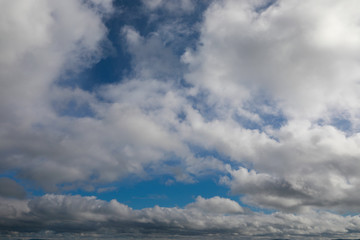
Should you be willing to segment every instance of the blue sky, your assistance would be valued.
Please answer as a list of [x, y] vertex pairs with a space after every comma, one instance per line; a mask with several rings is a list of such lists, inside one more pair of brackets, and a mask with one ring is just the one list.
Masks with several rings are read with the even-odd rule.
[[0, 236], [5, 239], [24, 238], [47, 238], [182, 239], [307, 239], [359, 238], [360, 230], [360, 186], [359, 83], [360, 75], [358, 53], [360, 49], [359, 4], [357, 0], [300, 1], [264, 0], [178, 0], [87, 0], [61, 1], [39, 0], [0, 0], [0, 144]]

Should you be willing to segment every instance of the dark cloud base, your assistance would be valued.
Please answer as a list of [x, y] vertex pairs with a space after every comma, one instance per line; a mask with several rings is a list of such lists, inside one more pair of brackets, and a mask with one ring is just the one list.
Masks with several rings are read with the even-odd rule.
[[313, 239], [349, 238], [360, 234], [360, 216], [342, 216], [327, 212], [318, 212], [312, 211], [300, 215], [278, 212], [267, 214], [245, 210], [236, 202], [225, 198], [215, 197], [208, 199], [200, 197], [183, 208], [165, 208], [157, 206], [150, 208], [135, 210], [114, 200], [109, 202], [100, 200], [95, 197], [82, 197], [78, 195], [60, 195], [49, 194], [29, 200], [2, 199], [0, 223], [0, 231], [3, 238], [38, 238], [97, 239], [111, 238], [116, 239], [260, 239]]

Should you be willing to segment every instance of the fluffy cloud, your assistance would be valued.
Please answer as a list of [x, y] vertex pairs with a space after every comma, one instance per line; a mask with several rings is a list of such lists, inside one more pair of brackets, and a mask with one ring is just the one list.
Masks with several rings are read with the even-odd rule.
[[288, 117], [317, 119], [322, 118], [329, 118], [334, 111], [342, 111], [350, 116], [356, 116], [358, 83], [359, 73], [357, 66], [358, 57], [355, 53], [359, 48], [358, 34], [359, 30], [357, 5], [357, 1], [345, 1], [340, 3], [335, 1], [305, 1], [300, 4], [295, 1], [277, 1], [269, 6], [268, 1], [231, 1], [215, 2], [206, 12], [200, 40], [202, 44], [194, 54], [189, 50], [184, 56], [184, 60], [197, 70], [190, 73], [187, 79], [198, 86], [213, 92], [213, 102], [218, 98], [233, 105], [243, 105], [247, 101], [260, 101], [257, 91], [261, 91], [263, 97], [267, 96], [278, 104]]
[[[144, 39], [136, 31], [124, 27], [124, 37], [134, 60], [134, 78], [124, 79], [122, 83], [103, 87], [95, 93], [62, 85], [62, 81], [69, 82], [73, 75], [100, 60], [106, 54], [104, 47], [107, 43], [107, 30], [103, 22], [113, 10], [111, 1], [76, 1], [60, 3], [41, 1], [32, 4], [28, 2], [15, 1], [11, 3], [2, 2], [6, 11], [2, 16], [4, 23], [0, 30], [5, 39], [1, 47], [4, 53], [1, 57], [1, 113], [1, 171], [16, 169], [17, 177], [28, 180], [49, 191], [54, 191], [61, 182], [69, 187], [74, 186], [92, 190], [94, 184], [118, 180], [131, 174], [144, 177], [152, 172], [156, 174], [167, 173], [170, 169], [163, 166], [163, 172], [155, 171], [162, 162], [172, 158], [183, 160], [192, 156], [187, 147], [178, 137], [176, 127], [184, 98], [183, 93], [176, 90], [176, 83], [165, 82], [154, 77], [168, 77], [170, 70], [178, 68], [179, 62], [170, 50], [163, 47], [157, 38]], [[150, 65], [141, 59], [149, 60], [157, 52], [158, 66]], [[190, 176], [182, 170], [176, 178], [185, 181], [192, 181]], [[162, 73], [160, 69], [169, 61], [168, 70]], [[28, 16], [28, 21], [21, 21], [21, 16]]]
[[[104, 48], [108, 40], [104, 20], [114, 10], [111, 1], [22, 1], [0, 2], [1, 37], [0, 76], [0, 171], [14, 171], [17, 178], [29, 180], [47, 191], [55, 191], [60, 184], [65, 189], [77, 187], [92, 190], [100, 184], [117, 181], [131, 174], [143, 178], [170, 173], [175, 180], [192, 183], [202, 176], [218, 174], [221, 182], [227, 186], [247, 204], [284, 211], [304, 213], [300, 215], [279, 212], [272, 214], [249, 214], [235, 201], [218, 197], [207, 199], [200, 197], [184, 208], [154, 208], [134, 210], [114, 200], [108, 203], [92, 197], [49, 195], [24, 201], [24, 189], [14, 181], [6, 178], [0, 179], [1, 191], [1, 224], [3, 229], [20, 231], [25, 220], [28, 229], [68, 231], [110, 228], [114, 232], [119, 225], [138, 231], [189, 231], [205, 233], [224, 232], [252, 235], [262, 234], [285, 235], [358, 232], [358, 216], [346, 217], [324, 212], [313, 212], [313, 208], [341, 212], [358, 211], [360, 183], [358, 174], [360, 157], [358, 81], [360, 74], [357, 54], [359, 47], [358, 1], [214, 1], [204, 15], [200, 30], [199, 44], [194, 48], [189, 47], [180, 58], [173, 39], [183, 33], [184, 27], [172, 28], [176, 22], [159, 27], [144, 37], [135, 27], [125, 26], [119, 33], [131, 57], [132, 72], [117, 83], [102, 86], [92, 92], [62, 85], [64, 80], [70, 81], [72, 75], [94, 64], [105, 55]], [[181, 5], [183, 9], [182, 14], [193, 11], [193, 0], [174, 3], [159, 1], [143, 1], [152, 12], [162, 7], [171, 12]], [[13, 203], [5, 197], [13, 197]]]
[[215, 149], [246, 168], [232, 167], [229, 171], [229, 176], [222, 179], [224, 183], [229, 185], [235, 194], [246, 194], [243, 198], [247, 203], [284, 210], [303, 210], [309, 207], [321, 207], [347, 211], [357, 211], [357, 197], [352, 193], [359, 190], [358, 170], [359, 146], [357, 129], [358, 119], [358, 80], [360, 72], [357, 67], [358, 59], [355, 53], [359, 50], [358, 31], [359, 33], [357, 1], [334, 2], [330, 1], [304, 1], [300, 3], [293, 1], [234, 1], [214, 2], [206, 12], [201, 31], [200, 43], [196, 49], [188, 49], [181, 59], [188, 64], [190, 70], [185, 79], [194, 85], [189, 94], [202, 100], [201, 104], [195, 106], [197, 111], [188, 110], [187, 120], [192, 132], [185, 136], [192, 141], [208, 149]]
[[58, 95], [61, 90], [56, 83], [67, 76], [65, 72], [76, 72], [89, 66], [100, 59], [103, 54], [102, 46], [106, 38], [107, 30], [101, 19], [112, 11], [112, 4], [108, 1], [89, 1], [85, 2], [77, 1], [62, 2], [42, 1], [14, 1], [10, 2], [0, 1], [2, 11], [1, 18], [3, 23], [0, 28], [1, 35], [4, 36], [1, 45], [1, 74], [1, 99], [0, 103], [1, 121], [1, 171], [19, 168], [19, 174], [26, 178], [44, 183], [48, 180], [50, 184], [69, 178], [73, 180], [72, 174], [79, 174], [78, 170], [67, 169], [65, 159], [71, 158], [60, 142], [68, 134], [59, 130], [65, 123], [57, 115], [53, 107], [54, 96]]
[[[78, 1], [57, 3], [46, 1], [14, 1], [10, 3], [1, 1], [3, 12], [1, 17], [3, 24], [0, 30], [4, 37], [1, 46], [1, 68], [2, 90], [1, 109], [8, 113], [1, 116], [6, 120], [17, 117], [19, 122], [21, 118], [26, 118], [28, 124], [49, 115], [47, 109], [49, 102], [43, 100], [48, 98], [49, 89], [54, 81], [58, 79], [62, 69], [73, 70], [85, 67], [97, 60], [102, 55], [100, 45], [107, 31], [101, 19], [103, 12], [95, 12], [94, 8], [86, 7]], [[25, 124], [23, 120], [21, 125]]]
[[214, 197], [210, 199], [205, 199], [200, 196], [198, 196], [195, 203], [190, 203], [192, 204], [187, 205], [187, 208], [194, 209], [198, 209], [206, 213], [230, 214], [243, 213], [244, 211], [242, 207], [236, 202], [229, 199], [222, 198], [218, 197]]

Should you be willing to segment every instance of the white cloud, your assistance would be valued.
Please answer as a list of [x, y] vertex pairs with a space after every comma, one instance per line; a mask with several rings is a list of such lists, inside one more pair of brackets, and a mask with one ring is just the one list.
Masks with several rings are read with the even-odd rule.
[[208, 199], [203, 198], [199, 195], [196, 199], [196, 202], [190, 204], [186, 206], [186, 208], [193, 209], [197, 209], [207, 214], [215, 213], [216, 214], [236, 214], [243, 213], [244, 211], [242, 207], [236, 202], [232, 200], [224, 198], [218, 197], [218, 196]]
[[[156, 34], [146, 37], [140, 36], [136, 30], [127, 27], [123, 28], [123, 35], [126, 39], [129, 52], [133, 58], [133, 78], [123, 79], [122, 83], [106, 86], [94, 93], [76, 88], [67, 88], [57, 84], [71, 71], [76, 73], [93, 64], [105, 55], [103, 45], [107, 40], [107, 30], [103, 22], [113, 11], [112, 1], [82, 1], [60, 2], [42, 1], [32, 2], [14, 1], [10, 3], [3, 2], [3, 23], [0, 28], [1, 35], [5, 36], [1, 47], [4, 53], [1, 57], [1, 93], [0, 114], [2, 119], [0, 137], [1, 162], [0, 169], [4, 171], [16, 169], [16, 177], [28, 180], [48, 191], [57, 191], [57, 185], [62, 184], [64, 189], [79, 187], [90, 190], [94, 189], [94, 184], [115, 181], [132, 174], [143, 177], [171, 172], [178, 181], [194, 182], [193, 175], [207, 172], [207, 168], [203, 170], [179, 134], [180, 115], [184, 107], [188, 105], [184, 91], [177, 89], [181, 67], [179, 61], [170, 48], [165, 46]], [[202, 160], [208, 168], [215, 169], [223, 165], [214, 158], [210, 162]], [[163, 164], [166, 160], [174, 160], [180, 164], [174, 168]], [[98, 100], [98, 96], [107, 101]], [[87, 111], [83, 116], [81, 110]]]
[[215, 2], [206, 12], [200, 40], [202, 44], [195, 53], [188, 51], [184, 56], [184, 61], [196, 69], [189, 74], [187, 79], [198, 87], [207, 89], [213, 93], [214, 102], [221, 98], [220, 103], [226, 102], [235, 106], [252, 99], [257, 90], [263, 91], [278, 103], [287, 116], [294, 118], [309, 118], [313, 120], [331, 115], [333, 110], [339, 108], [355, 116], [358, 102], [357, 98], [359, 72], [357, 66], [358, 59], [355, 53], [360, 47], [358, 39], [360, 29], [357, 24], [358, 14], [358, 1], [304, 1], [300, 4], [295, 1], [278, 1], [269, 7], [259, 12], [259, 8], [266, 5], [266, 1], [231, 1]]
[[[113, 11], [110, 1], [81, 2], [23, 1], [0, 2], [1, 37], [0, 76], [1, 80], [0, 97], [0, 167], [2, 171], [16, 169], [17, 177], [34, 182], [48, 191], [56, 191], [56, 185], [62, 184], [69, 188], [78, 187], [91, 190], [99, 183], [115, 181], [132, 174], [141, 178], [170, 173], [177, 181], [194, 182], [201, 176], [224, 172], [223, 181], [248, 204], [286, 211], [303, 211], [310, 215], [303, 217], [280, 213], [272, 215], [253, 214], [248, 220], [241, 216], [219, 216], [215, 214], [241, 212], [241, 207], [231, 200], [219, 198], [204, 199], [200, 197], [185, 209], [156, 207], [139, 211], [131, 210], [115, 201], [110, 204], [93, 198], [88, 198], [47, 195], [29, 203], [32, 212], [64, 212], [65, 218], [73, 219], [72, 209], [80, 209], [82, 217], [90, 221], [107, 222], [109, 218], [108, 208], [139, 223], [188, 228], [193, 230], [238, 229], [245, 234], [249, 232], [305, 234], [305, 230], [315, 234], [326, 232], [337, 226], [337, 232], [347, 232], [359, 218], [312, 213], [311, 208], [339, 211], [359, 211], [359, 198], [356, 194], [360, 189], [359, 171], [360, 141], [357, 131], [359, 111], [358, 86], [359, 70], [357, 53], [359, 49], [358, 1], [278, 1], [266, 9], [266, 1], [230, 1], [215, 1], [205, 13], [198, 46], [182, 55], [182, 63], [171, 47], [164, 43], [164, 31], [173, 31], [168, 26], [143, 37], [135, 28], [123, 27], [122, 34], [132, 58], [133, 72], [119, 83], [104, 86], [92, 93], [79, 89], [63, 88], [56, 83], [68, 71], [79, 71], [98, 61], [103, 55], [102, 45], [106, 39], [107, 30], [102, 19]], [[212, 156], [198, 157], [200, 151], [217, 152], [232, 163], [226, 174], [225, 162]], [[69, 103], [76, 109], [88, 108], [90, 113], [84, 116], [72, 116], [65, 113]], [[351, 126], [347, 131], [342, 131], [335, 118], [348, 121]], [[162, 1], [147, 1], [143, 3], [153, 10], [160, 8]], [[191, 86], [183, 86], [180, 81], [184, 73], [184, 62], [188, 67], [185, 79]], [[286, 229], [289, 219], [301, 224], [299, 228]], [[257, 124], [258, 128], [248, 128], [242, 119]], [[12, 208], [6, 201], [5, 211], [8, 216]], [[216, 216], [208, 216], [210, 208]], [[314, 228], [323, 221], [322, 228]], [[215, 210], [214, 205], [225, 206]], [[327, 221], [326, 217], [333, 219], [335, 223]], [[82, 200], [90, 204], [83, 207]], [[101, 213], [94, 210], [97, 205]], [[201, 150], [191, 150], [195, 146]]]
[[[301, 1], [277, 1], [269, 6], [267, 1], [215, 1], [206, 12], [197, 49], [188, 49], [181, 59], [190, 67], [185, 79], [195, 86], [189, 94], [195, 97], [203, 96], [201, 105], [198, 111], [191, 109], [187, 111], [187, 122], [189, 129], [184, 128], [182, 132], [186, 139], [207, 149], [214, 150], [231, 157], [234, 162], [240, 162], [246, 167], [230, 171], [230, 178], [224, 178], [235, 194], [245, 194], [244, 201], [251, 204], [291, 211], [305, 210], [309, 207], [322, 208], [329, 208], [342, 211], [357, 211], [357, 197], [352, 193], [359, 190], [359, 180], [355, 173], [358, 171], [359, 145], [357, 129], [358, 119], [358, 81], [360, 74], [357, 64], [358, 58], [355, 53], [360, 47], [357, 34], [360, 30], [358, 23], [358, 1]], [[256, 125], [258, 129], [250, 130], [239, 117]], [[344, 132], [344, 123], [350, 124], [349, 128]]]
[[13, 1], [9, 3], [2, 0], [2, 12], [1, 17], [3, 23], [0, 30], [3, 37], [1, 48], [3, 53], [1, 57], [1, 69], [2, 89], [1, 108], [8, 113], [2, 117], [7, 119], [13, 116], [19, 118], [26, 118], [28, 122], [39, 120], [43, 117], [48, 115], [48, 102], [44, 99], [48, 98], [49, 88], [58, 77], [62, 70], [71, 68], [73, 70], [84, 67], [98, 60], [101, 55], [100, 43], [106, 34], [106, 28], [102, 22], [100, 13], [96, 13], [90, 9], [82, 6], [79, 1], [63, 2], [41, 1]]
[[18, 176], [36, 181], [42, 185], [52, 185], [66, 180], [71, 181], [92, 174], [76, 167], [72, 169], [70, 162], [72, 158], [76, 163], [76, 151], [68, 152], [69, 148], [74, 148], [74, 146], [66, 146], [67, 142], [65, 139], [72, 130], [65, 126], [71, 123], [57, 115], [53, 108], [53, 102], [66, 101], [71, 97], [82, 103], [89, 101], [88, 105], [94, 103], [93, 97], [83, 91], [75, 90], [74, 91], [61, 89], [56, 83], [63, 77], [66, 71], [79, 71], [99, 60], [103, 55], [102, 44], [106, 39], [107, 30], [102, 18], [111, 13], [112, 9], [112, 1], [104, 1], [85, 2], [78, 1], [20, 1], [1, 2], [2, 8], [0, 32], [3, 37], [0, 46], [2, 50], [0, 70], [1, 86], [0, 108], [1, 116], [1, 148], [2, 152], [1, 169], [6, 170], [15, 168], [19, 169]]

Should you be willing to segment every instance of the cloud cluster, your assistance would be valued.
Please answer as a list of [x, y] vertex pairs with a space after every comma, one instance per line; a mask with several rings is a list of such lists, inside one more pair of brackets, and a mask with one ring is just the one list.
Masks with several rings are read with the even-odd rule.
[[[0, 1], [0, 34], [2, 38], [0, 46], [0, 168], [1, 172], [13, 171], [16, 178], [24, 179], [48, 191], [81, 188], [91, 191], [102, 184], [117, 181], [129, 175], [143, 178], [169, 174], [177, 181], [193, 183], [203, 176], [216, 175], [220, 182], [227, 186], [247, 204], [284, 211], [305, 213], [301, 215], [286, 213], [240, 215], [246, 211], [234, 201], [217, 197], [210, 199], [198, 198], [184, 209], [155, 207], [141, 210], [133, 210], [113, 200], [109, 203], [91, 197], [48, 195], [30, 200], [22, 200], [25, 196], [24, 189], [11, 179], [1, 177], [0, 185], [13, 186], [1, 188], [1, 228], [19, 230], [24, 222], [29, 225], [26, 229], [70, 230], [70, 224], [76, 229], [101, 229], [107, 226], [115, 231], [119, 225], [145, 229], [202, 231], [206, 232], [219, 231], [247, 234], [319, 234], [357, 231], [358, 217], [345, 217], [324, 212], [314, 213], [311, 209], [332, 210], [342, 212], [359, 212], [360, 171], [359, 99], [359, 58], [356, 54], [360, 47], [359, 4], [357, 0], [331, 1], [214, 1], [205, 12], [197, 46], [188, 48], [179, 57], [179, 49], [170, 41], [184, 33], [184, 26], [173, 27], [159, 25], [152, 33], [144, 36], [133, 26], [123, 26], [119, 33], [131, 58], [132, 73], [117, 82], [91, 91], [70, 86], [71, 77], [105, 57], [104, 45], [108, 43], [105, 19], [115, 10], [111, 1]], [[144, 1], [143, 5], [154, 11], [162, 6], [171, 12], [180, 4], [186, 14], [194, 8], [193, 0], [174, 3], [159, 1]], [[15, 199], [12, 204], [8, 197]]]
[[1, 141], [1, 171], [19, 169], [18, 174], [23, 178], [33, 180], [43, 186], [65, 181], [66, 179], [75, 180], [74, 176], [89, 175], [76, 167], [72, 168], [72, 162], [76, 162], [76, 150], [79, 155], [79, 145], [75, 151], [70, 150], [76, 146], [68, 146], [65, 139], [69, 137], [71, 130], [66, 125], [77, 125], [58, 115], [54, 106], [63, 99], [75, 98], [77, 102], [90, 102], [92, 98], [89, 94], [75, 90], [65, 90], [56, 84], [67, 77], [68, 72], [76, 73], [98, 61], [103, 55], [103, 45], [106, 41], [107, 30], [103, 22], [103, 18], [107, 17], [113, 10], [111, 1], [78, 1], [56, 2], [42, 0], [40, 1], [23, 1], [1, 2], [1, 24], [0, 31], [2, 36], [0, 61], [1, 97], [0, 101], [1, 129], [0, 137]]
[[356, 66], [358, 61], [359, 39], [357, 1], [345, 1], [340, 3], [335, 1], [305, 1], [301, 3], [293, 1], [231, 1], [216, 2], [207, 10], [202, 28], [200, 41], [202, 45], [193, 54], [190, 49], [184, 56], [184, 60], [196, 69], [188, 75], [187, 79], [200, 87], [205, 88], [213, 93], [213, 98], [226, 99], [235, 106], [244, 104], [248, 101], [262, 104], [257, 91], [274, 101], [289, 118], [300, 118], [314, 120], [321, 119], [329, 121], [333, 114], [338, 115], [340, 110], [345, 114], [344, 118], [356, 117], [348, 120], [356, 120], [358, 105], [357, 95], [359, 72]]
[[301, 216], [282, 213], [267, 214], [249, 212], [244, 215], [241, 207], [234, 201], [218, 197], [206, 199], [199, 196], [196, 201], [182, 208], [164, 208], [157, 206], [150, 208], [135, 210], [114, 200], [107, 202], [92, 197], [70, 196], [48, 194], [28, 201], [18, 202], [8, 202], [2, 201], [0, 210], [2, 214], [0, 219], [2, 230], [6, 229], [14, 232], [41, 231], [51, 231], [59, 234], [64, 233], [111, 233], [115, 236], [120, 233], [142, 233], [151, 236], [150, 234], [161, 234], [165, 237], [169, 234], [186, 234], [206, 235], [220, 233], [231, 235], [254, 237], [265, 236], [269, 237], [286, 236], [295, 238], [315, 235], [327, 237], [333, 237], [339, 234], [343, 236], [352, 236], [360, 231], [359, 225], [360, 221], [359, 216], [345, 217], [330, 213], [322, 212], [309, 212]]
[[[1, 46], [3, 50], [1, 69], [1, 133], [1, 171], [15, 170], [16, 177], [27, 180], [48, 191], [56, 191], [60, 185], [65, 189], [79, 187], [92, 191], [98, 184], [115, 181], [132, 174], [142, 178], [153, 174], [174, 173], [174, 178], [180, 181], [193, 182], [191, 175], [206, 171], [201, 169], [202, 158], [195, 158], [178, 134], [183, 108], [189, 105], [186, 101], [186, 94], [179, 87], [181, 63], [170, 48], [162, 45], [161, 38], [154, 35], [146, 39], [135, 30], [125, 26], [121, 31], [127, 48], [133, 59], [133, 73], [129, 79], [122, 79], [121, 83], [99, 87], [94, 93], [70, 85], [72, 76], [97, 62], [106, 55], [107, 31], [104, 22], [114, 10], [111, 1], [76, 1], [69, 3], [55, 3], [43, 0], [33, 4], [20, 1], [2, 4], [4, 22], [0, 31], [6, 38]], [[221, 167], [221, 163], [212, 158], [204, 166]], [[173, 164], [158, 166], [166, 161], [177, 162], [178, 167]], [[21, 16], [27, 16], [28, 21], [20, 21]], [[193, 166], [190, 172], [186, 170], [188, 165]]]
[[360, 76], [357, 53], [360, 48], [357, 1], [301, 1], [230, 1], [214, 1], [205, 14], [205, 18], [201, 30], [200, 45], [195, 49], [188, 49], [181, 59], [188, 64], [190, 70], [185, 79], [194, 86], [189, 93], [196, 97], [202, 96], [202, 104], [198, 108], [197, 123], [190, 113], [188, 119], [193, 131], [189, 138], [208, 149], [215, 149], [247, 168], [229, 167], [229, 176], [223, 178], [225, 184], [229, 184], [234, 194], [245, 194], [243, 200], [248, 203], [285, 210], [299, 210], [308, 207], [320, 207], [358, 211], [358, 197], [352, 193], [359, 191], [359, 180], [355, 173], [359, 171], [358, 96], [358, 80]]

